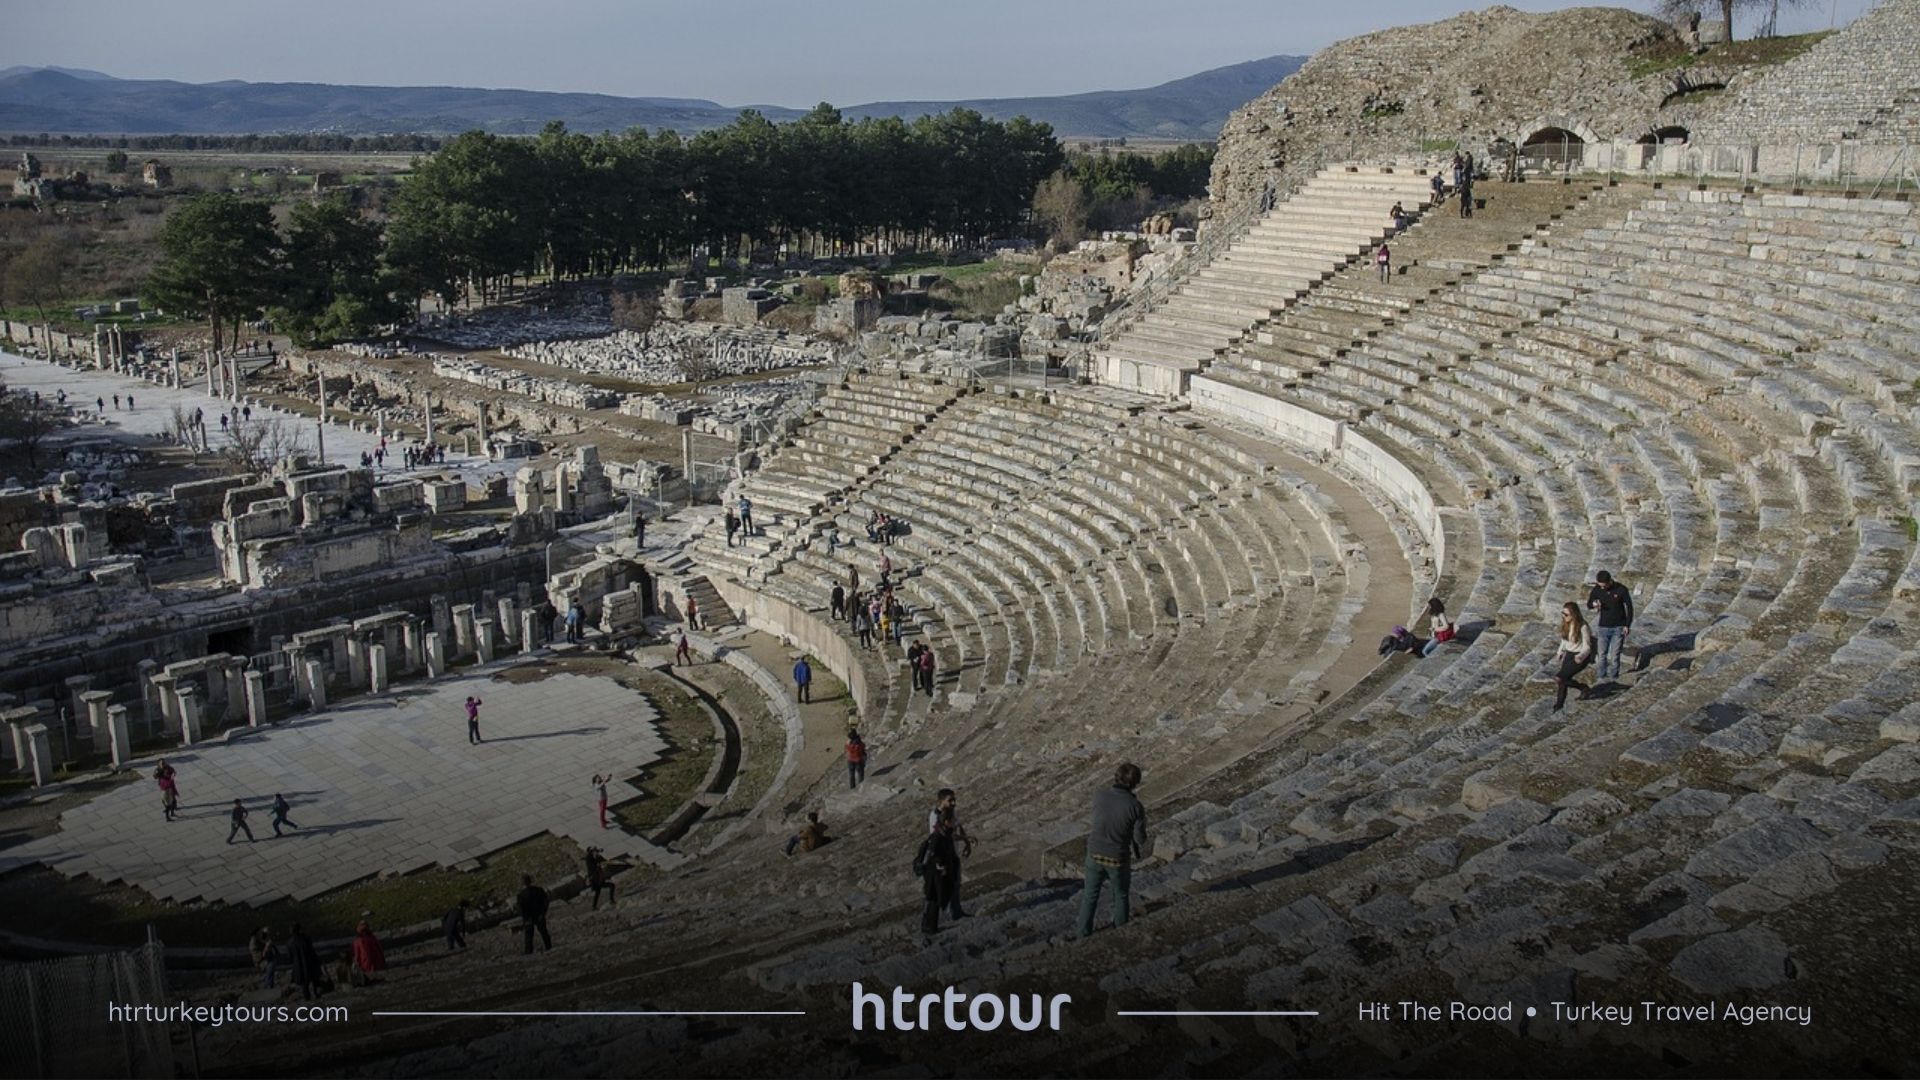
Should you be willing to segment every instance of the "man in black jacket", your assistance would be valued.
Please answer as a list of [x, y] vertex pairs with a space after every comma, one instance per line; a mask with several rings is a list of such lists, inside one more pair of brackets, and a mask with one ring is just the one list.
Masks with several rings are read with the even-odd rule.
[[466, 917], [469, 901], [463, 898], [443, 916], [442, 927], [448, 951], [450, 952], [465, 948]]
[[956, 903], [959, 865], [959, 854], [953, 839], [955, 824], [952, 814], [936, 811], [933, 826], [920, 848], [915, 861], [915, 870], [923, 879], [923, 905], [921, 927], [924, 933], [931, 935], [939, 929], [939, 915], [941, 908]]
[[1620, 659], [1633, 622], [1634, 606], [1627, 587], [1613, 579], [1609, 572], [1602, 570], [1597, 575], [1586, 605], [1589, 610], [1597, 610], [1596, 628], [1597, 652], [1595, 677], [1599, 681], [1615, 680], [1620, 676]]
[[516, 903], [517, 911], [521, 919], [524, 938], [524, 955], [530, 955], [533, 950], [533, 941], [536, 929], [541, 939], [543, 952], [551, 949], [551, 940], [547, 924], [549, 901], [547, 891], [533, 883], [531, 875], [523, 875], [523, 887], [518, 894]]
[[305, 934], [301, 925], [293, 923], [287, 942], [287, 951], [291, 968], [292, 982], [299, 986], [305, 1000], [311, 1000], [318, 995], [316, 991], [324, 976], [324, 967], [311, 939]]
[[1117, 767], [1113, 784], [1094, 795], [1085, 866], [1085, 880], [1080, 907], [1080, 938], [1090, 938], [1100, 893], [1104, 884], [1110, 881], [1114, 887], [1113, 920], [1116, 928], [1128, 922], [1131, 861], [1145, 853], [1147, 838], [1145, 809], [1133, 793], [1141, 779], [1141, 770], [1130, 762]]

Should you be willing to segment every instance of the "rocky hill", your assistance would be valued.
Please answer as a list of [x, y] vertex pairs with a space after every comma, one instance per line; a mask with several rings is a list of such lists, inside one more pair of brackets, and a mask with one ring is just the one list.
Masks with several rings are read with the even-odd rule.
[[[1545, 125], [1577, 127], [1603, 137], [1636, 136], [1689, 111], [1686, 103], [1663, 104], [1676, 90], [1676, 73], [1634, 61], [1648, 54], [1679, 49], [1675, 29], [1656, 19], [1622, 9], [1582, 8], [1537, 15], [1500, 5], [1435, 23], [1400, 27], [1343, 41], [1316, 54], [1297, 73], [1235, 112], [1224, 127], [1212, 177], [1215, 210], [1259, 193], [1274, 169], [1286, 176], [1309, 172], [1323, 160], [1382, 160], [1422, 150], [1437, 151], [1453, 140], [1476, 153], [1496, 137], [1516, 138]], [[1707, 73], [1692, 67], [1687, 78], [1697, 82]]]

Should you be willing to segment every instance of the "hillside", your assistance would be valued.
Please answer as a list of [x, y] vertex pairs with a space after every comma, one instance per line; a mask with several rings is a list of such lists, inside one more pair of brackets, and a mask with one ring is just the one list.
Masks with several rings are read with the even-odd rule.
[[[298, 83], [227, 82], [198, 84], [167, 80], [130, 80], [57, 68], [12, 68], [0, 73], [0, 131], [127, 134], [197, 133], [212, 134], [314, 132], [348, 134], [447, 133], [476, 128], [507, 134], [531, 133], [555, 119], [577, 130], [673, 129], [689, 133], [725, 125], [742, 110], [707, 100], [456, 87], [385, 87]], [[1065, 137], [1211, 139], [1232, 110], [1300, 67], [1305, 58], [1278, 56], [1212, 70], [1145, 89], [1102, 91], [1057, 97], [881, 102], [846, 108], [850, 118], [895, 115], [910, 118], [964, 105], [996, 119], [1024, 115], [1050, 124]], [[797, 118], [803, 110], [774, 106], [754, 106], [775, 120]]]

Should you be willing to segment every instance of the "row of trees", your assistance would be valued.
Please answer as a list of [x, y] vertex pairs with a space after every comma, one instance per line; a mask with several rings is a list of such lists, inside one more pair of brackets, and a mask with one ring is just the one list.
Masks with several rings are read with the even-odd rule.
[[339, 197], [295, 205], [284, 233], [277, 227], [268, 202], [217, 192], [187, 200], [166, 219], [159, 236], [161, 258], [148, 278], [145, 294], [150, 303], [177, 314], [208, 320], [216, 352], [238, 338], [242, 324], [271, 313], [279, 326], [301, 343], [331, 342], [360, 336], [407, 316], [413, 305], [400, 298], [412, 292], [408, 279], [385, 259], [381, 228]]
[[469, 132], [419, 162], [390, 202], [384, 227], [338, 199], [297, 205], [282, 233], [267, 203], [227, 193], [189, 199], [170, 215], [160, 233], [161, 259], [149, 279], [146, 296], [159, 307], [210, 322], [216, 350], [239, 332], [240, 323], [271, 312], [280, 326], [304, 342], [323, 342], [364, 335], [403, 316], [412, 299], [431, 292], [452, 303], [518, 277], [544, 275], [559, 281], [681, 264], [696, 247], [727, 258], [781, 243], [827, 250], [878, 236], [965, 243], [1020, 229], [1040, 180], [1061, 167], [1064, 156], [1049, 127], [1019, 118], [1003, 124], [966, 109], [907, 123], [894, 118], [845, 122], [837, 111], [822, 105], [800, 121], [777, 125], [750, 111], [730, 126], [686, 139], [671, 132], [586, 136], [554, 123], [532, 140]]
[[520, 275], [545, 274], [561, 280], [679, 263], [698, 247], [726, 260], [777, 244], [830, 252], [867, 238], [965, 243], [1008, 234], [1022, 226], [1036, 186], [1065, 160], [1050, 127], [1021, 118], [999, 123], [968, 109], [906, 121], [884, 118], [846, 122], [838, 111], [824, 104], [797, 121], [779, 125], [750, 110], [728, 126], [686, 138], [672, 132], [585, 136], [552, 123], [534, 140], [467, 132], [418, 164], [389, 207], [390, 260], [420, 285], [449, 299]]

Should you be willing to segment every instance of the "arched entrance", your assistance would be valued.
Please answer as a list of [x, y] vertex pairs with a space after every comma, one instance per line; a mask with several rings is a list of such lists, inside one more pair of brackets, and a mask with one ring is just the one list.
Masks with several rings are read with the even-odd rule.
[[1550, 126], [1536, 129], [1521, 142], [1520, 154], [1527, 166], [1535, 168], [1557, 168], [1564, 171], [1584, 160], [1585, 141], [1579, 133], [1564, 127]]

